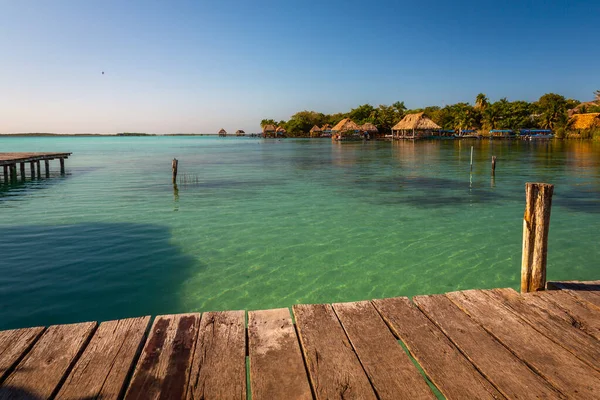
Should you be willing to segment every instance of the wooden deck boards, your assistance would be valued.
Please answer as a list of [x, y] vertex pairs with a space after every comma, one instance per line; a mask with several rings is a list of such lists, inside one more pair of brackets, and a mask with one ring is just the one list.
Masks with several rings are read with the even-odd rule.
[[98, 326], [95, 322], [0, 331], [0, 399], [74, 399], [91, 398], [114, 399], [246, 399], [249, 394], [255, 399], [327, 399], [331, 398], [430, 399], [435, 397], [397, 339], [401, 340], [428, 377], [448, 399], [476, 399], [600, 398], [600, 373], [596, 360], [600, 358], [600, 282], [554, 282], [547, 286], [557, 289], [522, 295], [510, 289], [474, 290], [441, 295], [386, 299], [351, 303], [294, 306], [295, 326], [287, 309], [250, 311], [247, 329], [245, 311], [215, 312], [158, 316], [147, 334], [150, 317], [104, 322]]
[[27, 162], [43, 160], [50, 160], [62, 158], [63, 159], [67, 158], [73, 153], [67, 152], [60, 153], [38, 152], [14, 152], [10, 153], [0, 153], [0, 166], [5, 165], [13, 164], [23, 162]]

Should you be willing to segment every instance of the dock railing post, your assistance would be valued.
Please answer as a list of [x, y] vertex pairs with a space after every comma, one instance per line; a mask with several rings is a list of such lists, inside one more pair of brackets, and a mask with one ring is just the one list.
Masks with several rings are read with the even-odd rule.
[[178, 169], [178, 160], [174, 158], [172, 162], [172, 183], [176, 185], [176, 181]]
[[521, 293], [540, 291], [545, 289], [546, 279], [547, 248], [551, 209], [552, 198], [554, 186], [550, 184], [538, 183], [526, 183], [526, 206], [524, 215], [523, 232], [523, 245], [521, 279]]

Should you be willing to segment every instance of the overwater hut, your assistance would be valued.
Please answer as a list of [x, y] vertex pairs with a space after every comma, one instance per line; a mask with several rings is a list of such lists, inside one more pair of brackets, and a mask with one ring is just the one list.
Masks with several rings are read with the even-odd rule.
[[577, 130], [586, 130], [596, 128], [600, 128], [600, 113], [587, 113], [583, 114], [574, 114], [571, 118], [569, 122], [571, 128]]
[[322, 130], [316, 125], [314, 125], [310, 130], [309, 132], [311, 137], [317, 137], [321, 136]]
[[276, 135], [279, 136], [285, 136], [285, 135], [287, 131], [282, 126], [278, 126], [276, 130]]
[[394, 139], [417, 139], [437, 135], [439, 134], [441, 127], [434, 122], [429, 118], [425, 116], [423, 112], [420, 113], [408, 114], [392, 128], [392, 134]]
[[238, 130], [235, 132], [236, 136], [245, 136], [245, 131], [243, 130]]
[[277, 129], [274, 125], [270, 124], [268, 124], [263, 127], [262, 136], [265, 137], [274, 137], [276, 133], [276, 129]]
[[372, 135], [378, 133], [378, 129], [374, 124], [370, 123], [366, 123], [361, 126], [361, 130], [364, 132], [366, 132]]
[[355, 133], [360, 131], [360, 127], [354, 122], [350, 119], [346, 118], [342, 120], [330, 130], [334, 133], [345, 133], [350, 132]]
[[332, 126], [330, 124], [326, 124], [321, 127], [322, 132], [321, 136], [324, 137], [331, 137], [332, 133], [331, 128], [332, 130]]
[[226, 136], [227, 134], [226, 130], [222, 128], [223, 129], [219, 130], [218, 135], [221, 136]]

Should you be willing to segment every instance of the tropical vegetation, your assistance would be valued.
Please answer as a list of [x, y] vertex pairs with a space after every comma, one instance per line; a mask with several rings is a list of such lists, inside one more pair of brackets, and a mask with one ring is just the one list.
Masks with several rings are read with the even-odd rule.
[[307, 136], [314, 125], [320, 127], [326, 124], [333, 126], [343, 119], [348, 118], [360, 125], [370, 122], [376, 126], [381, 134], [389, 134], [391, 130], [406, 114], [423, 112], [444, 130], [476, 130], [484, 133], [494, 129], [510, 130], [527, 129], [550, 129], [560, 136], [565, 136], [570, 130], [569, 124], [571, 114], [600, 112], [600, 89], [594, 92], [595, 100], [585, 103], [554, 93], [543, 94], [536, 102], [510, 101], [506, 98], [493, 102], [483, 93], [477, 95], [473, 104], [464, 102], [443, 106], [432, 106], [416, 109], [408, 109], [403, 101], [398, 101], [390, 105], [379, 105], [363, 104], [344, 113], [326, 114], [314, 111], [301, 111], [294, 114], [286, 121], [276, 121], [272, 119], [263, 119], [260, 126], [272, 125], [285, 128], [288, 136]]

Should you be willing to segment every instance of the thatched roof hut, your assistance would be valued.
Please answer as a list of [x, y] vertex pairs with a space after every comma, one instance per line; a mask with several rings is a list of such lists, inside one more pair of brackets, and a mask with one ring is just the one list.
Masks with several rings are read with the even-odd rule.
[[587, 113], [583, 114], [576, 114], [572, 116], [570, 122], [570, 126], [574, 129], [579, 130], [590, 129], [600, 127], [600, 113]]
[[322, 126], [321, 130], [324, 132], [331, 131], [332, 127], [330, 124], [326, 124]]
[[227, 134], [226, 130], [222, 128], [222, 129], [219, 130], [218, 134], [221, 135], [225, 135]]
[[360, 127], [354, 122], [348, 118], [345, 118], [337, 124], [331, 130], [335, 132], [340, 132], [359, 131]]
[[235, 132], [236, 136], [241, 136], [245, 135], [245, 131], [243, 130], [238, 130]]
[[410, 114], [407, 115], [391, 129], [394, 130], [438, 130], [442, 128], [434, 122], [429, 118], [425, 116], [423, 112], [420, 113]]
[[370, 133], [378, 133], [378, 129], [374, 124], [370, 123], [366, 123], [361, 126], [361, 130]]
[[263, 127], [263, 133], [272, 133], [276, 132], [276, 128], [277, 129], [274, 125], [270, 124], [268, 124]]
[[310, 133], [318, 133], [322, 132], [322, 129], [320, 128], [316, 125], [315, 125], [310, 129]]
[[285, 134], [286, 132], [285, 128], [282, 127], [282, 126], [278, 126], [280, 127], [277, 127], [276, 131], [277, 133], [281, 133]]

